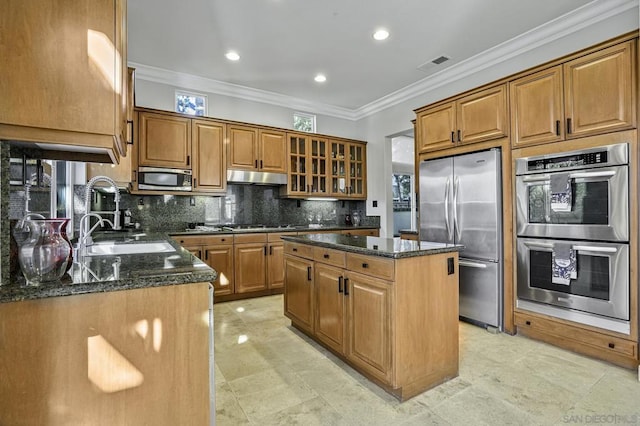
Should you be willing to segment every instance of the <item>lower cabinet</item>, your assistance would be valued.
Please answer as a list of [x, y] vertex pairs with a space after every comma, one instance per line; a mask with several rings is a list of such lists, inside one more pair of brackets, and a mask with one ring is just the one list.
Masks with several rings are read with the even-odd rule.
[[216, 413], [210, 413], [209, 350], [209, 325], [201, 315], [209, 310], [209, 283], [194, 283], [20, 301], [0, 304], [2, 323], [0, 330], [0, 425], [129, 425], [142, 423], [152, 425], [208, 425]]
[[266, 259], [267, 253], [266, 234], [261, 234], [264, 238], [265, 242], [235, 243], [234, 248], [235, 274], [235, 287], [236, 293], [244, 293], [263, 290], [267, 290], [266, 269]]
[[[458, 273], [456, 252], [396, 259], [358, 254], [287, 241], [284, 246], [285, 262], [284, 312], [294, 325], [322, 344], [366, 376], [400, 399], [404, 400], [458, 375]], [[455, 266], [452, 272], [450, 267], [452, 261]]]
[[204, 259], [200, 258], [205, 261], [208, 265], [216, 270], [218, 275], [216, 281], [213, 283], [215, 296], [229, 295], [235, 293], [234, 268], [233, 238], [229, 238], [229, 244], [208, 245], [202, 248]]

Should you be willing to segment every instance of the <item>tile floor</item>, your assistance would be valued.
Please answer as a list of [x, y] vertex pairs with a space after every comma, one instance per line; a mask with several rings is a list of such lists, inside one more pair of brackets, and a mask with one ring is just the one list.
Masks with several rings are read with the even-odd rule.
[[290, 326], [290, 322], [283, 314], [283, 297], [279, 295], [215, 304], [216, 425], [237, 425], [489, 425], [640, 424], [640, 382], [635, 371], [620, 368], [522, 337], [491, 333], [466, 323], [460, 323], [460, 372], [459, 377], [402, 403], [379, 388], [324, 349]]

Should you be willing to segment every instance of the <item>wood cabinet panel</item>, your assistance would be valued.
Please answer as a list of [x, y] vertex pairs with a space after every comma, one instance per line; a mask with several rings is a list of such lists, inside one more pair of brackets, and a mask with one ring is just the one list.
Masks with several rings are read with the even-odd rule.
[[310, 333], [313, 333], [314, 325], [314, 306], [313, 263], [312, 261], [286, 255], [285, 258], [285, 276], [284, 307], [285, 315], [293, 321], [300, 327]]
[[0, 424], [12, 425], [59, 424], [136, 424], [142, 419], [151, 424], [209, 424], [209, 326], [201, 315], [209, 310], [209, 292], [207, 283], [201, 283], [69, 296], [0, 304], [3, 326], [0, 330], [0, 371], [2, 375], [0, 382]]
[[314, 283], [315, 299], [315, 333], [316, 337], [340, 354], [344, 354], [345, 336], [345, 307], [344, 284], [344, 270], [340, 268], [319, 263], [315, 263]]
[[287, 156], [286, 145], [286, 137], [285, 132], [283, 132], [272, 130], [260, 130], [259, 135], [259, 144], [258, 148], [259, 168], [261, 171], [268, 172], [287, 173], [287, 164], [286, 160]]
[[[53, 143], [78, 147], [99, 148], [101, 152], [110, 152], [115, 159], [126, 154], [126, 105], [127, 83], [126, 72], [127, 56], [126, 21], [127, 13], [126, 0], [105, 1], [94, 4], [79, 1], [53, 2], [46, 1], [28, 2], [8, 0], [3, 2], [0, 18], [0, 63], [4, 64], [0, 70], [0, 139]], [[69, 159], [74, 159], [74, 152], [69, 152]]]
[[319, 247], [313, 247], [313, 257], [316, 261], [335, 266], [342, 268], [346, 267], [346, 256], [345, 252], [337, 250], [327, 248]]
[[234, 244], [235, 293], [243, 293], [267, 289], [266, 274], [266, 243], [249, 243], [245, 244]]
[[228, 125], [229, 143], [229, 150], [228, 167], [235, 169], [254, 170], [258, 168], [258, 152], [257, 143], [258, 131], [256, 128], [234, 125]]
[[565, 104], [565, 113], [567, 121], [567, 137], [574, 138], [596, 133], [607, 132], [635, 127], [636, 122], [635, 87], [635, 41], [629, 41], [568, 62], [564, 66]]
[[458, 142], [465, 144], [500, 138], [508, 135], [509, 122], [507, 112], [507, 106], [506, 85], [501, 85], [496, 87], [481, 91], [465, 97], [457, 101], [457, 124], [459, 133], [458, 138]]
[[346, 258], [346, 264], [348, 270], [388, 280], [393, 280], [394, 276], [394, 260], [375, 256], [368, 256], [351, 253], [347, 253]]
[[348, 312], [348, 330], [349, 342], [347, 348], [347, 359], [374, 376], [387, 381], [391, 379], [391, 355], [392, 351], [391, 328], [391, 308], [390, 283], [348, 271], [346, 287], [348, 292], [347, 300]]
[[272, 289], [275, 288], [284, 288], [284, 244], [280, 242], [278, 243], [269, 243], [268, 246], [267, 269], [267, 280], [268, 288]]
[[193, 168], [194, 186], [194, 191], [209, 192], [226, 192], [227, 179], [226, 172], [225, 127], [225, 123], [217, 123], [210, 121], [192, 120], [192, 135], [193, 139], [192, 147], [194, 154]]
[[339, 232], [341, 233], [348, 236], [379, 236], [379, 229], [349, 229], [347, 230], [343, 230]]
[[513, 135], [512, 143], [514, 147], [518, 147], [563, 140], [565, 135], [562, 82], [562, 66], [556, 66], [516, 80], [510, 83], [511, 112], [511, 124]]
[[456, 116], [455, 103], [452, 102], [429, 110], [419, 114], [417, 118], [417, 125], [420, 130], [420, 139], [418, 142], [418, 152], [424, 152], [452, 147], [456, 140], [455, 132], [456, 130]]
[[204, 260], [211, 268], [215, 269], [218, 275], [216, 279], [212, 284], [214, 285], [214, 293], [216, 296], [233, 294], [235, 291], [234, 268], [234, 250], [232, 244], [226, 245], [218, 245], [206, 246], [201, 249], [204, 255]]
[[191, 120], [183, 117], [145, 112], [139, 112], [139, 131], [140, 139], [138, 149], [138, 164], [142, 166], [178, 168], [179, 169], [191, 169]]

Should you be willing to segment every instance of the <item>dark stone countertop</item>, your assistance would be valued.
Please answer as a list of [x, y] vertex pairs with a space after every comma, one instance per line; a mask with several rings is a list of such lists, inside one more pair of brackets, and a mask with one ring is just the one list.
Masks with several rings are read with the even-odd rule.
[[113, 241], [136, 243], [141, 242], [165, 241], [171, 244], [177, 251], [163, 253], [86, 256], [79, 264], [76, 258], [72, 267], [60, 280], [36, 285], [28, 285], [20, 270], [10, 278], [10, 282], [0, 285], [0, 303], [42, 298], [114, 291], [171, 285], [210, 282], [216, 279], [217, 273], [202, 261], [195, 257], [164, 233], [151, 233], [139, 232], [130, 232], [95, 234], [94, 242]]
[[170, 235], [175, 236], [202, 235], [234, 234], [255, 233], [270, 233], [293, 232], [310, 232], [317, 231], [321, 232], [332, 231], [361, 230], [359, 229], [379, 229], [379, 226], [374, 226], [362, 225], [358, 226], [334, 225], [308, 226], [310, 225], [286, 225], [288, 226], [270, 227], [270, 226], [242, 229], [221, 229], [217, 231], [193, 229], [169, 232]]
[[465, 246], [451, 244], [423, 241], [404, 240], [399, 238], [387, 238], [364, 236], [349, 236], [338, 234], [309, 234], [311, 235], [293, 236], [283, 236], [282, 240], [298, 243], [334, 249], [349, 252], [397, 259], [411, 257], [458, 251], [462, 250]]

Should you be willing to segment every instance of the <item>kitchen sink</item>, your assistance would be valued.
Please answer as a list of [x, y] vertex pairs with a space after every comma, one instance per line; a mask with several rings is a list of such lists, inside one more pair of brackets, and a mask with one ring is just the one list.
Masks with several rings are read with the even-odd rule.
[[165, 241], [156, 241], [154, 242], [99, 242], [86, 247], [86, 255], [92, 256], [109, 255], [137, 254], [154, 253], [162, 253], [175, 252], [176, 250], [171, 244]]

